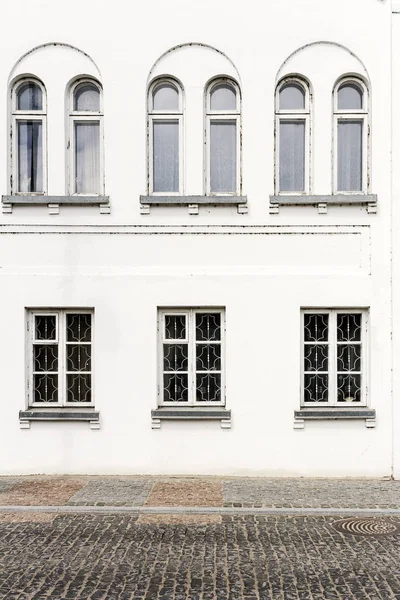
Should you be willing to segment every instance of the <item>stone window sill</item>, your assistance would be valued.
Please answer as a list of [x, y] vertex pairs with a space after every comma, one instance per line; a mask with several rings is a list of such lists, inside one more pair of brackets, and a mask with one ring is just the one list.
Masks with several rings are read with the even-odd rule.
[[219, 420], [222, 429], [231, 429], [231, 411], [227, 410], [222, 407], [183, 407], [179, 408], [171, 407], [163, 407], [151, 411], [152, 429], [161, 429], [161, 420]]
[[58, 408], [45, 410], [41, 409], [34, 408], [22, 411], [19, 412], [20, 429], [30, 429], [31, 421], [62, 421], [66, 422], [75, 421], [85, 421], [89, 422], [90, 429], [95, 430], [100, 429], [100, 413], [90, 408], [78, 410], [67, 408]]
[[248, 212], [247, 201], [247, 196], [221, 195], [171, 195], [166, 196], [158, 195], [140, 195], [141, 214], [149, 214], [152, 205], [171, 206], [187, 206], [190, 214], [199, 214], [199, 205], [220, 206], [237, 206], [237, 210], [239, 214], [244, 214]]
[[328, 195], [270, 195], [270, 214], [278, 214], [281, 206], [309, 205], [318, 207], [319, 214], [326, 214], [328, 205], [366, 205], [368, 214], [373, 214], [377, 213], [377, 205], [378, 199], [376, 194], [345, 194]]
[[294, 411], [294, 429], [304, 429], [304, 424], [305, 420], [345, 420], [364, 419], [366, 428], [374, 428], [376, 424], [376, 411], [367, 407], [351, 408], [323, 407], [325, 408], [307, 408], [309, 407]]
[[94, 196], [77, 195], [67, 196], [30, 195], [24, 195], [2, 195], [2, 210], [3, 214], [10, 214], [13, 210], [13, 206], [18, 205], [30, 206], [34, 205], [44, 206], [48, 205], [49, 214], [59, 214], [60, 209], [60, 205], [69, 206], [100, 206], [100, 214], [108, 214], [111, 212], [109, 196], [98, 195]]

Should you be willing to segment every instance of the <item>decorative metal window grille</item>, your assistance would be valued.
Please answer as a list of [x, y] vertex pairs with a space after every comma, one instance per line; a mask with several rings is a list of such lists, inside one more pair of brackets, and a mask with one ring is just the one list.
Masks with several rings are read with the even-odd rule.
[[159, 322], [161, 367], [160, 372], [159, 392], [160, 404], [167, 405], [207, 406], [211, 404], [224, 405], [223, 348], [225, 327], [223, 310], [189, 309], [180, 311], [166, 310], [160, 311]]
[[358, 310], [322, 310], [320, 311], [303, 311], [303, 346], [302, 405], [338, 405], [343, 406], [344, 403], [355, 403], [360, 406], [366, 404], [367, 396], [365, 367], [366, 363], [366, 342], [367, 312]]
[[64, 311], [36, 312], [29, 313], [28, 323], [29, 343], [29, 367], [28, 392], [29, 405], [38, 406], [49, 405], [53, 406], [74, 405], [92, 405], [92, 312]]

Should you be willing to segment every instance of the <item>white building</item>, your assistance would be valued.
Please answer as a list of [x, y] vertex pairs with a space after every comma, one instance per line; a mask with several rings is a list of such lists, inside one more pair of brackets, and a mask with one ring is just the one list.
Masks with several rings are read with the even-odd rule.
[[51, 0], [6, 0], [0, 71], [0, 112], [2, 209], [0, 231], [2, 417], [0, 425], [0, 473], [116, 473], [269, 475], [284, 476], [400, 476], [400, 208], [400, 115], [396, 107], [400, 89], [400, 4], [398, 0], [271, 0], [141, 3], [140, 10], [126, 0], [58, 3]]

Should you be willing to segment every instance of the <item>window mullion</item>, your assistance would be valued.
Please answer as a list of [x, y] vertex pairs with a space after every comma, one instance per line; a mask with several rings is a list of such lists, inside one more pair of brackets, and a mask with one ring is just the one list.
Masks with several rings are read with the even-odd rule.
[[191, 406], [195, 406], [195, 400], [196, 396], [195, 392], [196, 380], [196, 363], [195, 359], [196, 353], [196, 342], [195, 338], [196, 334], [195, 322], [196, 314], [194, 310], [189, 310], [189, 316], [190, 326], [188, 330], [189, 332], [189, 342], [190, 364], [189, 362], [190, 394], [189, 403]]
[[329, 372], [329, 392], [328, 396], [330, 405], [336, 405], [337, 401], [337, 377], [336, 373], [337, 355], [337, 340], [336, 317], [336, 311], [330, 311], [328, 336], [330, 349]]

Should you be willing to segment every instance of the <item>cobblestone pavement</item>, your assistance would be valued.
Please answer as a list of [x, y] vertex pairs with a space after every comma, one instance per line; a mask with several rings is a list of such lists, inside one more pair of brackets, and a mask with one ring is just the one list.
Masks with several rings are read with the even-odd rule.
[[74, 476], [66, 477], [32, 476], [30, 477], [0, 477], [0, 506], [24, 505], [39, 506], [51, 505], [90, 506], [182, 506], [225, 507], [328, 508], [359, 508], [400, 509], [400, 481], [369, 479], [308, 479], [189, 477], [107, 477]]
[[295, 517], [273, 516], [219, 517], [219, 522], [204, 522], [201, 515], [195, 517], [198, 521], [185, 522], [186, 515], [172, 523], [162, 514], [151, 522], [142, 521], [150, 515], [132, 516], [65, 515], [53, 517], [52, 522], [36, 522], [33, 514], [31, 522], [0, 522], [0, 598], [10, 600], [103, 600], [379, 600], [398, 600], [400, 596], [400, 535], [376, 536], [344, 535], [333, 528], [334, 517]]

